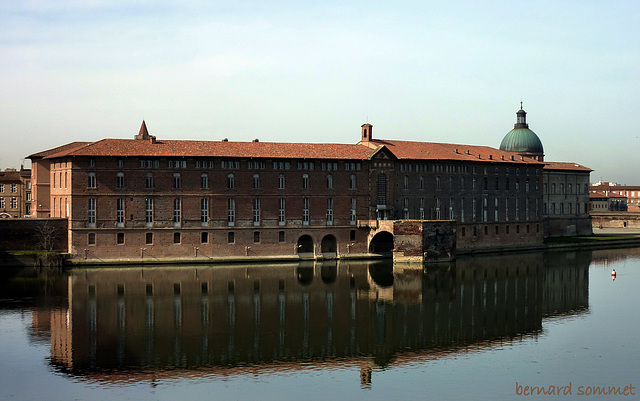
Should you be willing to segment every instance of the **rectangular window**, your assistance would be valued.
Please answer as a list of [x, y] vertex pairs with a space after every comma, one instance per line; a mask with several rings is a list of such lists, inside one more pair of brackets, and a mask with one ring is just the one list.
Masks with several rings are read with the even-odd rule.
[[120, 172], [118, 173], [117, 174], [117, 179], [116, 186], [119, 190], [120, 189], [124, 188], [124, 173]]
[[145, 201], [145, 221], [147, 225], [148, 226], [152, 224], [153, 222], [153, 205], [154, 203], [152, 198], [146, 198]]
[[333, 198], [328, 198], [327, 201], [326, 225], [332, 225], [333, 223]]
[[235, 222], [235, 199], [231, 198], [229, 199], [228, 200], [228, 226], [234, 226]]
[[477, 211], [476, 202], [477, 204], [475, 197], [472, 201], [472, 221], [476, 221], [476, 215]]
[[209, 187], [209, 178], [207, 173], [202, 173], [201, 176], [201, 189], [208, 189]]
[[281, 173], [280, 175], [279, 173], [279, 184], [278, 188], [281, 189], [285, 189], [285, 174]]
[[154, 186], [153, 178], [153, 174], [151, 173], [147, 173], [146, 176], [145, 188], [150, 189], [152, 189]]
[[303, 198], [303, 225], [309, 225], [309, 212], [310, 202], [309, 198]]
[[173, 212], [173, 219], [174, 225], [179, 225], [181, 221], [181, 202], [180, 198], [175, 198], [173, 204], [174, 205]]
[[228, 244], [234, 244], [235, 242], [235, 233], [233, 232], [228, 232]]
[[[10, 201], [10, 206], [12, 209], [16, 209], [18, 207], [18, 203], [17, 198], [13, 197]], [[61, 201], [61, 205], [62, 207], [62, 203]], [[62, 217], [62, 213], [61, 211], [61, 215]]]
[[327, 189], [333, 189], [333, 176], [330, 174], [329, 173], [326, 177], [327, 181], [326, 180], [327, 185]]
[[96, 245], [96, 238], [95, 233], [89, 233], [88, 236], [87, 244], [90, 245]]
[[279, 202], [278, 221], [279, 225], [285, 225], [285, 198], [281, 198], [280, 197]]
[[181, 188], [181, 178], [180, 173], [174, 173], [173, 176], [173, 187], [174, 189], [178, 189]]
[[353, 190], [357, 189], [357, 181], [356, 176], [355, 174], [351, 174], [350, 177], [350, 189]]
[[89, 226], [94, 227], [95, 227], [96, 221], [96, 199], [94, 198], [89, 198], [88, 201], [88, 220]]
[[87, 187], [90, 188], [96, 188], [96, 176], [94, 172], [89, 172], [88, 175], [88, 182]]
[[356, 209], [356, 198], [351, 198], [350, 218], [350, 223], [351, 225], [355, 225], [357, 220]]
[[173, 236], [173, 243], [176, 244], [180, 244], [181, 242], [181, 233], [177, 232], [175, 232]]
[[201, 232], [201, 244], [206, 244], [210, 241], [209, 240], [208, 232]]
[[125, 215], [124, 206], [124, 198], [117, 198], [117, 226], [119, 227], [123, 227], [124, 225], [124, 213]]
[[121, 232], [118, 232], [116, 241], [117, 245], [124, 245], [125, 241], [125, 233]]
[[285, 241], [285, 231], [279, 231], [278, 234], [278, 240], [280, 243], [284, 243]]
[[208, 215], [209, 203], [207, 198], [202, 198], [200, 204], [201, 202], [201, 222], [205, 226], [208, 221]]
[[259, 231], [255, 231], [253, 234], [253, 242], [257, 244], [258, 243], [260, 243], [260, 233]]
[[153, 233], [146, 233], [145, 236], [145, 244], [148, 245], [153, 245]]
[[449, 214], [448, 218], [449, 220], [453, 220], [454, 219], [453, 202], [453, 198], [450, 198], [449, 201]]
[[253, 177], [253, 189], [259, 189], [260, 187], [260, 175], [258, 174], [254, 174]]
[[230, 173], [232, 174], [228, 174], [227, 179], [227, 188], [230, 189], [234, 189], [235, 187], [235, 178], [234, 174]]
[[254, 226], [256, 226], [260, 225], [260, 218], [261, 202], [259, 198], [255, 198], [253, 201], [253, 222]]
[[308, 174], [303, 174], [302, 179], [302, 189], [309, 189], [309, 178]]

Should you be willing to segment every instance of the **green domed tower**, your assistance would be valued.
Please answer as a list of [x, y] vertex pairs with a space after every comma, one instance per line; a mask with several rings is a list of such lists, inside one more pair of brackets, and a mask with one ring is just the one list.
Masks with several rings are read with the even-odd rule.
[[537, 135], [531, 130], [526, 122], [526, 113], [522, 108], [522, 101], [521, 104], [521, 108], [517, 113], [517, 121], [513, 128], [503, 139], [500, 145], [500, 150], [518, 153], [520, 155], [533, 158], [539, 161], [544, 161], [544, 152], [542, 143]]

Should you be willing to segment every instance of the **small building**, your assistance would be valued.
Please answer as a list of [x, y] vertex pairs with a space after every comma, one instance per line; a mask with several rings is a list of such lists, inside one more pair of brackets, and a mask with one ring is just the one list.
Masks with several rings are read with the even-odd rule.
[[31, 186], [31, 174], [30, 170], [21, 168], [20, 170], [12, 169], [8, 169], [0, 171], [0, 218], [15, 218], [30, 217], [31, 213], [31, 203], [32, 199]]

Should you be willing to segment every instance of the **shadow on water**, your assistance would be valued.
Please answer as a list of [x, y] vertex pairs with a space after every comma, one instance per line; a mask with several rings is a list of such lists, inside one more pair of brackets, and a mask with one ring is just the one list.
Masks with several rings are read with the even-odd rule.
[[11, 307], [7, 300], [48, 306], [33, 309], [33, 320], [47, 325], [51, 343], [51, 363], [57, 370], [89, 380], [124, 381], [162, 375], [222, 375], [293, 370], [347, 365], [360, 366], [363, 385], [371, 381], [371, 368], [442, 358], [461, 352], [478, 352], [505, 343], [539, 335], [544, 317], [581, 313], [588, 310], [588, 269], [592, 259], [591, 252], [549, 252], [460, 258], [454, 263], [408, 268], [385, 261], [367, 262], [330, 261], [268, 266], [128, 267], [78, 270], [51, 276], [8, 273], [0, 279], [4, 308]]

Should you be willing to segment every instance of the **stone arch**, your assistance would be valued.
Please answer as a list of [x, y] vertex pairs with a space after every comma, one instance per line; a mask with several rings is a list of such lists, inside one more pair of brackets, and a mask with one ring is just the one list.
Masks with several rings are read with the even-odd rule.
[[337, 240], [335, 236], [330, 234], [324, 236], [321, 242], [321, 252], [324, 253], [336, 253], [337, 251]]
[[5, 212], [1, 213], [0, 214], [0, 218], [9, 218], [13, 217], [8, 213]]
[[302, 235], [298, 240], [296, 249], [298, 254], [299, 253], [313, 253], [314, 251], [314, 243], [312, 237], [308, 235]]
[[372, 238], [369, 244], [369, 252], [374, 253], [388, 253], [393, 251], [394, 247], [394, 238], [392, 234], [387, 231], [380, 231]]

